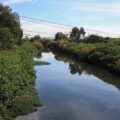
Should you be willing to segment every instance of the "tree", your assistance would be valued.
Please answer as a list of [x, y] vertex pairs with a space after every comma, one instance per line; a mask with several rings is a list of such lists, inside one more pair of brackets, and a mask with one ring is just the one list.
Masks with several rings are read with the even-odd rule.
[[79, 35], [79, 28], [75, 27], [72, 29], [71, 35], [70, 33], [70, 37], [73, 41], [77, 42], [78, 41], [80, 36]]
[[0, 27], [2, 28], [6, 28], [6, 27], [10, 29], [11, 33], [13, 34], [16, 41], [16, 43], [18, 43], [19, 44], [21, 39], [23, 35], [23, 31], [20, 26], [20, 23], [19, 16], [16, 12], [12, 12], [12, 9], [7, 6], [5, 6], [1, 4], [0, 5]]
[[67, 38], [66, 35], [61, 32], [57, 32], [59, 33], [56, 33], [55, 38], [55, 40], [66, 39]]
[[10, 30], [7, 28], [1, 28], [0, 31], [0, 40], [1, 48], [4, 49], [11, 49], [13, 47], [14, 41], [14, 37]]
[[80, 29], [76, 27], [75, 26], [72, 30], [71, 35], [70, 33], [70, 38], [75, 42], [80, 42], [81, 41], [81, 37], [85, 35], [86, 32], [85, 31], [83, 27], [80, 28]]
[[40, 35], [37, 35], [33, 37], [35, 38], [33, 39], [37, 40], [41, 40], [41, 39]]
[[79, 33], [80, 31], [80, 38], [83, 36], [84, 37], [86, 33], [83, 27], [81, 27]]

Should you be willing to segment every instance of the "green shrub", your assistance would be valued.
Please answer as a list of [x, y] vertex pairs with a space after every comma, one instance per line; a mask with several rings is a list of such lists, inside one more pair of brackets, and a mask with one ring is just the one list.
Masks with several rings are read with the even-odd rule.
[[34, 43], [33, 43], [35, 47], [39, 50], [42, 50], [43, 48], [43, 44], [40, 42], [35, 41]]
[[96, 43], [107, 42], [107, 39], [104, 38], [100, 36], [96, 35], [91, 35], [89, 36], [82, 41], [85, 43]]
[[59, 42], [58, 40], [58, 47], [66, 48], [67, 46], [68, 41], [64, 40], [60, 40]]
[[0, 28], [0, 40], [1, 48], [4, 49], [11, 49], [12, 48], [14, 43], [14, 39], [13, 35], [8, 28]]
[[103, 66], [105, 66], [111, 68], [112, 68], [116, 61], [120, 56], [119, 52], [120, 54], [120, 47], [117, 47], [116, 45], [116, 47], [109, 45], [106, 46], [106, 45], [98, 47], [95, 49], [94, 50], [89, 56], [89, 60], [93, 63], [99, 64]]
[[38, 109], [36, 108], [39, 107], [41, 105], [38, 99], [37, 93], [36, 93], [35, 89], [31, 86], [27, 88], [25, 88], [22, 90], [18, 91], [17, 95], [16, 95], [12, 101], [12, 103], [10, 107], [8, 108], [8, 112], [10, 115], [15, 117], [15, 116], [19, 115], [23, 115], [34, 111]]
[[[119, 62], [120, 56], [120, 48], [119, 43], [118, 43], [120, 39], [111, 39], [111, 37], [107, 43], [94, 43], [96, 44], [88, 43], [80, 43], [70, 42], [66, 40], [60, 40], [56, 42], [54, 41], [51, 42], [51, 41], [44, 42], [44, 46], [49, 46], [53, 51], [56, 50], [67, 53], [68, 54], [82, 61], [85, 61], [91, 64], [93, 64], [104, 68], [109, 70], [110, 71], [118, 73], [120, 73], [120, 65], [119, 67], [120, 61]], [[106, 38], [107, 40], [109, 39], [107, 38]]]
[[119, 45], [120, 47], [120, 38], [112, 38], [111, 41], [111, 43], [115, 45]]
[[120, 57], [116, 62], [115, 66], [114, 64], [114, 69], [116, 72], [120, 72]]
[[55, 38], [56, 42], [57, 40], [66, 39], [67, 37], [67, 36], [61, 32], [57, 32], [59, 33], [56, 33]]
[[82, 55], [86, 55], [86, 56], [90, 55], [90, 53], [95, 49], [92, 47], [85, 47], [81, 48], [80, 52]]
[[[20, 47], [19, 47], [16, 49], [8, 51], [1, 51], [0, 56], [0, 111], [1, 116], [6, 117], [6, 116], [5, 112], [9, 110], [9, 109], [14, 110], [10, 112], [16, 113], [17, 116], [18, 112], [20, 114], [27, 113], [35, 109], [37, 103], [35, 103], [38, 98], [35, 92], [32, 93], [33, 89], [31, 90], [25, 89], [30, 87], [31, 88], [34, 86], [35, 82], [35, 72], [33, 67], [34, 65], [33, 57], [35, 56], [36, 52], [36, 48], [31, 44], [27, 42]], [[33, 99], [28, 99], [30, 102], [26, 100], [26, 96], [30, 97]], [[31, 100], [34, 103], [32, 104], [31, 105], [29, 109], [29, 107]], [[20, 99], [21, 97], [22, 101], [20, 103]], [[20, 95], [21, 91], [23, 93]], [[26, 102], [26, 106], [25, 108], [25, 104]], [[19, 99], [19, 100], [17, 99], [18, 97]], [[23, 105], [24, 102], [24, 107]], [[9, 116], [8, 112], [7, 113]], [[17, 105], [18, 103], [18, 107]], [[15, 111], [19, 111], [17, 112]], [[11, 114], [10, 115], [11, 117]]]

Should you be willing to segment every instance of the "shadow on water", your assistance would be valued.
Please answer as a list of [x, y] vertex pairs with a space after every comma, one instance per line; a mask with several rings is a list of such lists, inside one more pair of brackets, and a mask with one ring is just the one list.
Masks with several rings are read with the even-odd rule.
[[85, 63], [77, 61], [77, 60], [70, 56], [68, 56], [65, 54], [58, 52], [53, 52], [55, 56], [55, 59], [59, 61], [64, 61], [64, 62], [69, 64], [69, 67], [70, 73], [74, 75], [75, 74], [81, 75], [83, 72], [88, 75], [93, 75], [98, 78], [104, 81], [104, 82], [108, 82], [106, 83], [116, 86], [120, 91], [120, 76], [114, 75], [116, 74], [111, 74], [111, 73], [104, 69], [99, 68]]

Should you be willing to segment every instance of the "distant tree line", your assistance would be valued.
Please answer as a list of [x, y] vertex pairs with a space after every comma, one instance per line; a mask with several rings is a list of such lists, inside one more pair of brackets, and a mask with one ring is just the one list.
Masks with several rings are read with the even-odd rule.
[[86, 37], [85, 36], [86, 32], [84, 28], [82, 26], [80, 29], [77, 27], [72, 28], [72, 31], [70, 33], [69, 38], [68, 35], [65, 34], [61, 32], [57, 32], [55, 36], [55, 40], [57, 40], [55, 41], [63, 39], [66, 40], [64, 39], [72, 41], [73, 42], [77, 42], [90, 43], [94, 43], [107, 42], [109, 39], [109, 37], [105, 37], [105, 38], [101, 36], [92, 34]]

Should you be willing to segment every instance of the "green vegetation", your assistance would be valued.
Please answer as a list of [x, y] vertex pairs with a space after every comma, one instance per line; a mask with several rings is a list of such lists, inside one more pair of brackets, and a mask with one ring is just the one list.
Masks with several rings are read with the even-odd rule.
[[[19, 115], [27, 114], [27, 113], [35, 111], [37, 107], [41, 105], [39, 101], [38, 96], [34, 87], [35, 85], [35, 78], [36, 78], [35, 74], [34, 65], [39, 63], [37, 63], [33, 62], [33, 57], [37, 55], [37, 53], [41, 54], [41, 50], [43, 49], [43, 46], [40, 42], [40, 38], [39, 36], [35, 36], [32, 40], [32, 37], [31, 40], [33, 42], [24, 42], [30, 39], [28, 38], [26, 39], [22, 39], [23, 35], [23, 31], [20, 26], [21, 26], [20, 23], [19, 16], [16, 12], [12, 12], [12, 9], [7, 6], [0, 4], [0, 119], [5, 120], [10, 120]], [[38, 64], [42, 64], [44, 63], [42, 62]], [[48, 64], [49, 63], [45, 63], [43, 64]]]
[[55, 38], [56, 42], [57, 40], [66, 39], [67, 37], [67, 36], [61, 32], [57, 32], [59, 33], [56, 33]]
[[105, 82], [108, 82], [106, 83], [111, 84], [115, 86], [119, 89], [120, 89], [120, 82], [119, 78], [120, 80], [119, 76], [118, 76], [114, 74], [109, 73], [107, 70], [103, 69], [98, 69], [98, 67], [88, 64], [87, 64], [83, 62], [79, 62], [78, 60], [71, 56], [68, 56], [67, 54], [56, 51], [57, 52], [53, 52], [55, 56], [56, 59], [60, 61], [63, 61], [69, 64], [69, 69], [71, 74], [76, 74], [80, 75], [84, 72], [88, 74], [89, 75], [93, 75], [99, 78]]
[[34, 40], [33, 44], [38, 50], [42, 50], [43, 48], [43, 44], [41, 42], [35, 41]]
[[[36, 55], [37, 51], [37, 50], [31, 43], [27, 42], [20, 47], [17, 47], [11, 50], [1, 50], [0, 53], [0, 95], [0, 116], [4, 117], [1, 119], [5, 120], [9, 118], [11, 117], [15, 117], [15, 116], [28, 113], [33, 111], [40, 105], [38, 97], [34, 87], [35, 81], [35, 77], [34, 64], [33, 57]], [[7, 116], [8, 118], [6, 118]]]
[[82, 40], [82, 35], [83, 37], [86, 33], [83, 27], [80, 28], [80, 29], [76, 27], [74, 27], [71, 32], [70, 37], [71, 40], [75, 42], [81, 42]]
[[[40, 42], [41, 41], [41, 37], [38, 35], [33, 36], [35, 37], [30, 38], [30, 42], [36, 42], [34, 41]], [[29, 38], [28, 39], [29, 41]]]
[[50, 49], [54, 51], [55, 50], [61, 51], [70, 55], [71, 56], [72, 56], [78, 60], [87, 62], [87, 63], [95, 65], [106, 69], [112, 72], [120, 74], [120, 39], [118, 38], [114, 38], [104, 37], [96, 35], [90, 35], [86, 37], [83, 36], [86, 34], [86, 33], [83, 27], [80, 28], [74, 27], [71, 32], [70, 35], [70, 37], [66, 39], [62, 39], [62, 37], [58, 38], [60, 39], [56, 41], [56, 35], [55, 37], [55, 41], [42, 41], [44, 48], [50, 50]]
[[82, 42], [85, 43], [104, 43], [108, 42], [109, 38], [110, 37], [105, 37], [105, 38], [101, 36], [95, 35], [94, 34], [89, 36], [85, 38], [84, 38]]
[[[10, 43], [10, 46], [6, 46], [6, 48], [8, 47], [9, 48], [10, 47], [11, 48], [12, 45], [13, 45], [13, 43], [18, 45], [21, 45], [22, 43], [21, 39], [22, 39], [22, 36], [23, 36], [23, 32], [20, 26], [20, 20], [19, 20], [19, 15], [16, 12], [12, 12], [12, 9], [7, 6], [4, 6], [4, 5], [0, 4], [0, 44], [6, 45], [5, 44], [3, 44], [3, 41], [5, 40], [5, 43], [7, 43], [7, 45], [9, 45], [8, 43]], [[13, 39], [14, 39], [14, 42], [13, 42]], [[8, 40], [8, 43], [7, 43], [7, 40]], [[12, 42], [10, 42], [11, 40]], [[9, 38], [7, 39], [7, 38]]]
[[[62, 33], [58, 32], [55, 37], [55, 41], [51, 41], [44, 39], [43, 41], [39, 35], [37, 35], [30, 39], [28, 37], [23, 40], [23, 32], [20, 26], [19, 14], [15, 13], [7, 6], [0, 4], [0, 119], [5, 120], [10, 120], [14, 118], [19, 115], [27, 114], [27, 113], [35, 111], [37, 107], [41, 105], [39, 101], [38, 96], [34, 87], [35, 85], [35, 74], [34, 65], [49, 65], [50, 63], [43, 61], [33, 61], [33, 58], [38, 52], [41, 57], [41, 51], [44, 50], [48, 51], [53, 50], [58, 50], [68, 54], [73, 57], [79, 60], [105, 68], [108, 70], [120, 74], [120, 39], [103, 38], [103, 37], [95, 35], [91, 35], [87, 37], [83, 37], [86, 33], [83, 27], [79, 28], [75, 27], [71, 30], [70, 38]], [[77, 65], [70, 64], [71, 72], [73, 75], [77, 72], [81, 75], [81, 68]]]
[[11, 49], [13, 47], [14, 37], [13, 35], [8, 28], [1, 28], [0, 31], [0, 45], [1, 49]]
[[86, 62], [90, 64], [96, 65], [100, 67], [104, 68], [112, 72], [118, 73], [119, 75], [120, 71], [120, 50], [119, 39], [111, 39], [106, 43], [93, 43], [95, 44], [89, 43], [79, 43], [71, 42], [66, 40], [62, 40], [51, 42], [45, 42], [47, 43], [47, 47], [51, 48], [52, 50], [56, 50], [61, 51], [70, 55], [78, 59], [78, 60]]

